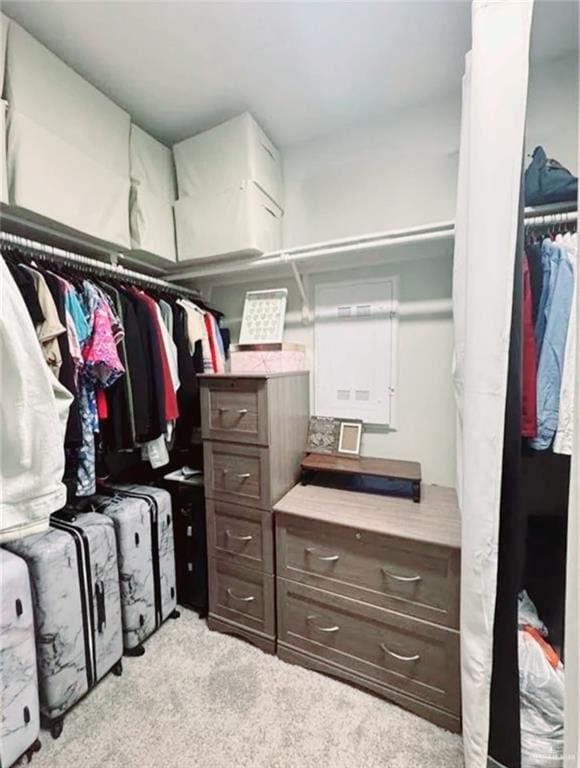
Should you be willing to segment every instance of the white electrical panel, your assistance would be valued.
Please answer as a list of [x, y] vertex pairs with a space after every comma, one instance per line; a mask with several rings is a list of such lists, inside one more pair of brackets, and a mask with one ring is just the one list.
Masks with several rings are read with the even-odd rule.
[[317, 285], [315, 296], [315, 415], [362, 419], [366, 423], [394, 426], [396, 364], [397, 300], [397, 278]]

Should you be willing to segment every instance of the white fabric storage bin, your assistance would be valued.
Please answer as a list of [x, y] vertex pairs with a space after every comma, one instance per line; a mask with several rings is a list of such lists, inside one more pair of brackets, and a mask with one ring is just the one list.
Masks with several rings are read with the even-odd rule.
[[173, 211], [173, 204], [165, 199], [152, 192], [150, 187], [133, 182], [131, 189], [130, 216], [131, 244], [133, 249], [156, 256], [163, 260], [176, 262], [175, 233]]
[[178, 183], [179, 197], [183, 198], [204, 193], [215, 193], [236, 186], [244, 180], [251, 180], [280, 207], [283, 207], [283, 186], [281, 157], [278, 151], [251, 115], [246, 112], [220, 125], [174, 145], [173, 149]]
[[132, 123], [130, 139], [130, 162], [131, 184], [130, 215], [131, 243], [133, 249], [143, 252], [144, 260], [175, 262], [176, 258], [173, 204], [176, 198], [176, 185], [173, 158], [171, 150]]
[[116, 174], [85, 153], [8, 105], [7, 158], [9, 201], [11, 205], [17, 206], [109, 243], [129, 247], [129, 177]]
[[130, 137], [130, 174], [132, 181], [138, 182], [139, 186], [145, 186], [159, 198], [164, 200], [172, 205], [177, 198], [175, 174], [172, 150], [152, 137], [136, 125], [132, 123]]
[[7, 105], [5, 101], [0, 99], [0, 202], [4, 203], [8, 203], [7, 161], [6, 150], [6, 117]]
[[130, 120], [129, 115], [37, 41], [17, 24], [12, 22], [9, 28], [7, 51], [5, 96], [10, 106], [99, 164], [120, 176], [129, 177], [129, 142]]
[[179, 262], [203, 259], [219, 256], [247, 254], [258, 254], [279, 249], [281, 244], [281, 226], [282, 210], [252, 182], [244, 182], [238, 186], [214, 195], [199, 194], [179, 199], [174, 206], [178, 257]]
[[0, 96], [2, 96], [4, 87], [5, 71], [6, 58], [7, 36], [8, 28], [10, 21], [4, 14], [0, 12]]

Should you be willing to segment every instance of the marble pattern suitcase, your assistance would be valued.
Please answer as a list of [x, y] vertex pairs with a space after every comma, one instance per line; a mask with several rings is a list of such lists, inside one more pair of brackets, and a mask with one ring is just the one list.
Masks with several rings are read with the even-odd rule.
[[54, 739], [62, 732], [64, 714], [111, 670], [117, 675], [121, 674], [123, 648], [120, 595], [115, 532], [113, 522], [104, 516], [92, 513], [77, 515], [67, 511], [52, 516], [49, 531], [9, 543], [7, 547], [27, 561], [31, 580], [37, 637], [37, 650], [41, 715], [48, 725]]
[[173, 528], [173, 517], [170, 494], [165, 490], [154, 487], [129, 484], [99, 485], [97, 495], [90, 500], [95, 511], [106, 515], [112, 519], [116, 530], [119, 559], [125, 652], [129, 655], [140, 655], [145, 652], [142, 644], [168, 617], [176, 618], [180, 615], [176, 610], [176, 582]]
[[0, 766], [7, 768], [15, 763], [23, 754], [27, 754], [29, 761], [32, 754], [41, 748], [38, 738], [40, 726], [39, 699], [37, 679], [34, 625], [31, 590], [27, 565], [25, 561], [5, 549], [0, 549], [0, 711], [1, 718], [0, 731]]

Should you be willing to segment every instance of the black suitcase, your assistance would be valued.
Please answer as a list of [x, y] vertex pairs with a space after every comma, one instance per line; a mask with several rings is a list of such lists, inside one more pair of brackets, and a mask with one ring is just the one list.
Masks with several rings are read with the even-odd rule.
[[176, 566], [177, 597], [180, 604], [192, 608], [197, 611], [200, 617], [205, 617], [208, 612], [208, 578], [205, 507], [203, 475], [195, 475], [186, 477], [179, 470], [165, 476], [163, 484], [172, 495], [174, 515], [174, 531]]

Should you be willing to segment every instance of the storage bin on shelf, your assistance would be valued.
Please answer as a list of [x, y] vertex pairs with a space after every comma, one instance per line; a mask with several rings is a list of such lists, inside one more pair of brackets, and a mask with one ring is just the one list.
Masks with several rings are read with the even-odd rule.
[[243, 181], [236, 186], [212, 194], [200, 193], [179, 199], [174, 206], [178, 256], [180, 262], [228, 255], [257, 254], [279, 249], [281, 245], [281, 229], [282, 211], [253, 181]]
[[250, 113], [246, 112], [211, 129], [175, 144], [173, 148], [180, 198], [220, 191], [237, 186], [241, 180], [250, 179], [281, 208], [283, 207], [283, 186], [281, 156], [278, 151]]
[[14, 206], [77, 231], [122, 247], [130, 246], [128, 206], [129, 196], [129, 115], [69, 67], [17, 24], [11, 21], [8, 28], [5, 95], [8, 102], [7, 159], [9, 202]]
[[176, 199], [176, 187], [175, 174], [171, 150], [132, 123], [130, 138], [130, 168], [131, 182], [130, 215], [131, 244], [133, 249], [143, 254], [145, 260], [176, 262], [176, 256], [173, 205]]

